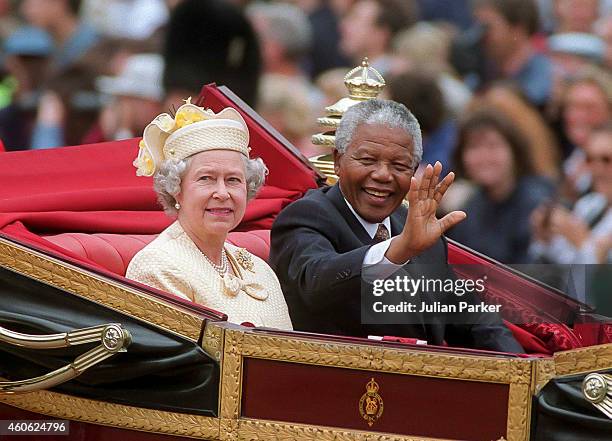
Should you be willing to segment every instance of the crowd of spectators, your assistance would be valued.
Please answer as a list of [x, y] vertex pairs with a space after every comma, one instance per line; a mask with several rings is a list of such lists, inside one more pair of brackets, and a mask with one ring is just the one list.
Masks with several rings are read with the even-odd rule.
[[469, 217], [448, 235], [504, 263], [612, 263], [612, 253], [612, 0], [72, 0], [0, 0], [0, 139], [6, 150], [40, 149], [137, 137], [156, 114], [179, 106], [186, 96], [196, 97], [202, 85], [213, 82], [226, 85], [256, 110], [307, 156], [323, 152], [309, 142], [324, 107], [344, 96], [343, 75], [366, 56], [389, 83], [382, 96], [405, 104], [419, 119], [423, 132], [425, 164], [440, 161], [446, 171], [454, 170], [459, 178], [446, 199], [444, 210], [465, 209]]

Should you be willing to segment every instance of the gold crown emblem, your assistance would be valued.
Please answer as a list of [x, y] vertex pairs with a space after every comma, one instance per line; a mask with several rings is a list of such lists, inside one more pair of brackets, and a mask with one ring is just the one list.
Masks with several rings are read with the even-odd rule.
[[376, 382], [373, 377], [366, 385], [366, 390], [368, 394], [375, 394], [378, 392], [379, 388], [379, 386], [377, 382]]

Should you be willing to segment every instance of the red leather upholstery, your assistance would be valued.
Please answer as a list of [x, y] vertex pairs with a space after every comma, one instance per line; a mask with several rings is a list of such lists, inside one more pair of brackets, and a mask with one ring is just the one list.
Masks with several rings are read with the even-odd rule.
[[[45, 237], [50, 242], [86, 259], [90, 260], [119, 275], [124, 276], [128, 265], [135, 254], [154, 239], [157, 235], [64, 233]], [[568, 327], [560, 323], [548, 323], [542, 319], [528, 320], [519, 318], [517, 323], [528, 323], [511, 327], [528, 352], [549, 353], [562, 349], [568, 349], [583, 346]], [[533, 305], [527, 306], [519, 302], [513, 302], [513, 289], [526, 288], [529, 282], [510, 275], [505, 282], [489, 290], [488, 294], [498, 303], [503, 303], [506, 309], [514, 314], [522, 314], [534, 315]], [[229, 234], [228, 241], [237, 246], [243, 247], [267, 261], [270, 247], [270, 230], [254, 230], [249, 232], [233, 232]], [[485, 260], [451, 244], [449, 248], [449, 258], [452, 263], [486, 264]], [[507, 289], [503, 289], [505, 284]]]
[[[79, 233], [64, 233], [51, 236], [46, 236], [45, 239], [80, 256], [88, 259], [119, 275], [124, 276], [128, 265], [135, 254], [154, 239], [156, 235], [89, 234]], [[228, 235], [228, 242], [246, 249], [265, 260], [268, 258], [270, 245], [270, 230], [255, 230], [248, 232], [233, 232]]]

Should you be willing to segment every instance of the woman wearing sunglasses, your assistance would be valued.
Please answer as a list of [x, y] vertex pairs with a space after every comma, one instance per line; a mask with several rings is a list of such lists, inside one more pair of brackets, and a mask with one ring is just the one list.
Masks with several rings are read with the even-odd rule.
[[531, 219], [535, 242], [530, 249], [539, 262], [574, 264], [612, 263], [612, 170], [612, 122], [608, 122], [592, 132], [585, 146], [586, 165], [592, 176], [593, 190], [578, 200], [571, 211], [561, 206], [541, 206], [534, 211]]

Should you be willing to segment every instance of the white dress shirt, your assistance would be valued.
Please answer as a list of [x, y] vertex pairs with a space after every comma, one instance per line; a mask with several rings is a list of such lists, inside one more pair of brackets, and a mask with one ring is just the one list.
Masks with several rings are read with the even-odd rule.
[[[392, 238], [386, 240], [373, 245], [366, 254], [364, 258], [363, 265], [372, 265], [381, 264], [392, 265], [389, 269], [391, 274], [405, 264], [409, 262], [409, 260], [401, 264], [395, 264], [386, 258], [385, 254], [391, 243]], [[348, 207], [367, 232], [372, 239], [374, 239], [379, 223], [372, 223], [365, 220], [358, 214], [347, 200], [343, 197]], [[390, 217], [386, 217], [381, 223], [385, 226], [391, 236], [391, 226]]]

